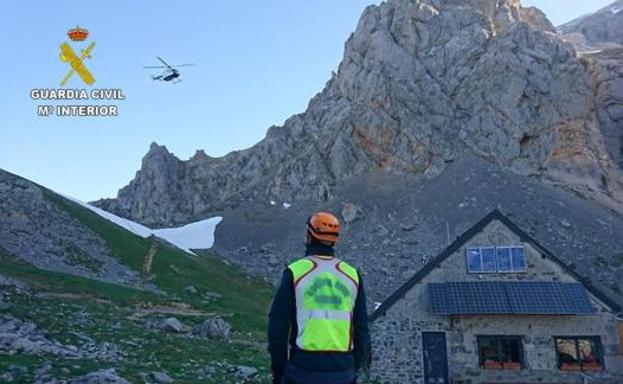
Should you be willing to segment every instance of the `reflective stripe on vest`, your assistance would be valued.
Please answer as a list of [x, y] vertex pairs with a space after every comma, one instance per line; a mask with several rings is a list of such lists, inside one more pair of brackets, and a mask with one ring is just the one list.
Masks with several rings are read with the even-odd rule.
[[296, 303], [298, 334], [296, 340], [297, 348], [308, 351], [327, 351], [346, 352], [352, 350], [352, 315], [358, 290], [359, 278], [355, 268], [336, 258], [325, 259], [315, 256], [310, 256], [292, 263], [287, 267], [293, 272]]

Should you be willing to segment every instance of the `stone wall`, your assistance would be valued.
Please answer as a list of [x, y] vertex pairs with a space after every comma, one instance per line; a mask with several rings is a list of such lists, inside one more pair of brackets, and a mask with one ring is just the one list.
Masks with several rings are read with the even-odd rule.
[[[425, 382], [422, 355], [422, 332], [442, 331], [446, 333], [449, 378], [468, 380], [473, 384], [489, 382], [520, 383], [583, 383], [582, 374], [558, 371], [553, 336], [600, 336], [605, 356], [605, 372], [591, 373], [596, 378], [623, 378], [623, 357], [619, 352], [616, 317], [592, 295], [591, 300], [598, 311], [595, 315], [573, 316], [496, 315], [482, 316], [445, 316], [435, 315], [430, 312], [426, 284], [433, 282], [462, 281], [550, 281], [573, 282], [574, 279], [553, 262], [542, 257], [539, 252], [527, 243], [523, 243], [516, 235], [500, 222], [493, 221], [462, 248], [442, 263], [389, 309], [386, 314], [375, 321], [372, 326], [374, 349], [372, 377], [382, 383], [400, 384]], [[468, 274], [466, 268], [465, 247], [492, 245], [498, 246], [525, 245], [528, 268], [527, 273], [485, 274]], [[477, 335], [507, 335], [522, 336], [525, 368], [517, 372], [480, 369], [477, 345]]]

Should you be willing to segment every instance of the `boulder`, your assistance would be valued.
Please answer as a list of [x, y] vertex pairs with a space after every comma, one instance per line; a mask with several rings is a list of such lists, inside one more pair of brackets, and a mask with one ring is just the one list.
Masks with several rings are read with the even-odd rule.
[[183, 291], [187, 293], [194, 294], [196, 294], [198, 292], [196, 288], [192, 285], [188, 285], [190, 286], [185, 287]]
[[118, 375], [113, 367], [112, 369], [107, 369], [95, 371], [70, 381], [69, 384], [130, 384], [128, 381]]
[[174, 317], [171, 317], [164, 320], [160, 323], [160, 329], [161, 329], [167, 332], [178, 333], [182, 332], [184, 325], [178, 319]]
[[342, 208], [341, 213], [342, 218], [345, 223], [351, 223], [361, 218], [363, 214], [363, 212], [360, 206], [350, 203], [344, 203]]
[[165, 372], [159, 371], [155, 371], [150, 374], [153, 380], [161, 384], [169, 384], [174, 382], [173, 378], [172, 378]]
[[246, 380], [257, 375], [258, 371], [257, 369], [252, 367], [240, 365], [235, 367], [235, 374], [238, 378], [242, 380]]
[[194, 327], [192, 333], [195, 335], [212, 339], [228, 339], [230, 335], [231, 325], [221, 318], [219, 317], [215, 317], [206, 320], [202, 323]]

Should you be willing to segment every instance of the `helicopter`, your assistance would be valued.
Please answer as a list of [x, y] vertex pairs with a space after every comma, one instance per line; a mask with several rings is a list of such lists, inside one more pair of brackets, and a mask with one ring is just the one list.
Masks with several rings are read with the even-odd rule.
[[161, 66], [143, 66], [147, 69], [160, 68], [166, 68], [162, 74], [155, 76], [151, 76], [152, 80], [157, 81], [163, 81], [168, 82], [177, 83], [181, 81], [180, 76], [180, 72], [175, 67], [192, 66], [194, 65], [194, 63], [175, 65], [170, 65], [158, 56], [155, 57], [165, 65]]

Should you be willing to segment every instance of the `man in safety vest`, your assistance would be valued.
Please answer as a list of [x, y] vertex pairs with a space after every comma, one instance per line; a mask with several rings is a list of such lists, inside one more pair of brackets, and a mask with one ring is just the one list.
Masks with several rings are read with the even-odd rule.
[[308, 217], [307, 228], [306, 257], [289, 264], [283, 274], [281, 283], [275, 295], [270, 313], [268, 334], [274, 384], [352, 384], [356, 382], [357, 369], [370, 366], [370, 339], [363, 282], [357, 270], [334, 256], [334, 247], [338, 239], [340, 228], [339, 220], [330, 213], [320, 212]]

